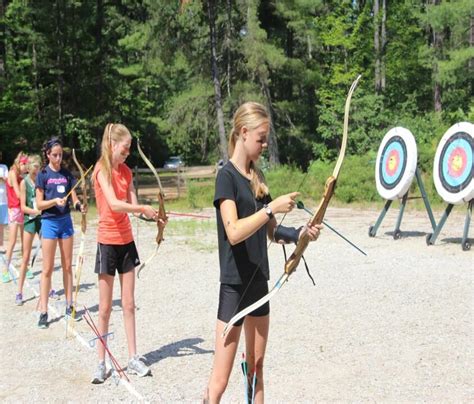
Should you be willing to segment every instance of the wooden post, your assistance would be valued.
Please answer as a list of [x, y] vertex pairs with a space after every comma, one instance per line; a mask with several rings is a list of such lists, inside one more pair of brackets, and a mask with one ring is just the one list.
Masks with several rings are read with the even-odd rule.
[[138, 167], [136, 164], [134, 170], [135, 170], [134, 183], [135, 188], [137, 196], [137, 200], [138, 199], [139, 193], [139, 189], [138, 172]]
[[180, 196], [180, 179], [181, 181], [180, 174], [180, 167], [178, 163], [177, 170], [177, 195], [179, 200]]

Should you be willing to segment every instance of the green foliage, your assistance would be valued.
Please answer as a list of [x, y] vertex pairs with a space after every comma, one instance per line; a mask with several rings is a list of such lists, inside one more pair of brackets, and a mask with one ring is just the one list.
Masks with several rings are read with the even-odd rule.
[[[387, 38], [382, 53], [386, 82], [384, 90], [376, 93], [374, 86], [374, 29], [381, 21], [381, 16], [373, 17], [373, 2], [322, 0], [241, 1], [215, 2], [216, 49], [225, 126], [229, 130], [233, 112], [244, 101], [253, 100], [265, 104], [271, 113], [273, 122], [272, 140], [276, 140], [281, 168], [266, 171], [273, 195], [288, 192], [287, 183], [297, 187], [304, 177], [302, 170], [310, 170], [300, 190], [306, 198], [320, 197], [341, 143], [345, 99], [350, 84], [359, 73], [363, 78], [354, 94], [350, 112], [348, 150], [336, 196], [342, 202], [377, 200], [373, 179], [373, 168], [367, 161], [373, 159], [383, 136], [390, 128], [400, 125], [412, 130], [417, 141], [420, 166], [429, 181], [436, 147], [445, 130], [458, 121], [474, 121], [473, 82], [469, 64], [474, 56], [469, 36], [472, 1], [460, 0], [431, 5], [423, 1], [400, 2], [386, 9]], [[109, 2], [55, 2], [12, 0], [4, 3], [5, 11], [0, 17], [0, 147], [8, 164], [20, 149], [37, 153], [45, 137], [60, 135], [68, 147], [81, 148], [83, 164], [88, 165], [96, 161], [104, 126], [108, 122], [123, 122], [138, 137], [154, 164], [159, 167], [170, 154], [182, 154], [188, 164], [213, 164], [220, 158], [214, 85], [212, 81], [208, 2], [131, 1]], [[192, 182], [186, 198], [191, 206], [208, 206], [212, 203], [213, 183]], [[440, 88], [442, 113], [434, 113], [434, 85]], [[129, 165], [143, 165], [133, 147]], [[276, 148], [266, 154], [267, 162], [275, 162]], [[352, 176], [346, 178], [347, 167]]]
[[189, 180], [187, 184], [187, 193], [186, 197], [188, 205], [191, 209], [202, 208], [212, 206], [213, 202], [214, 192], [214, 181]]

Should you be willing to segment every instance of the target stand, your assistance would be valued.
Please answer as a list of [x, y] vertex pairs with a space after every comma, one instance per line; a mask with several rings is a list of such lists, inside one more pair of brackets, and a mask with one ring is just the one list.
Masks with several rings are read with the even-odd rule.
[[436, 189], [438, 193], [448, 204], [437, 226], [433, 229], [433, 233], [426, 236], [426, 241], [427, 245], [433, 245], [453, 208], [457, 204], [467, 203], [467, 209], [464, 226], [463, 234], [461, 242], [463, 251], [468, 251], [471, 247], [468, 237], [469, 229], [474, 201], [474, 164], [473, 160], [474, 148], [474, 124], [467, 122], [460, 122], [449, 128], [442, 138], [439, 144], [435, 155], [433, 176]]
[[428, 198], [426, 194], [420, 171], [417, 166], [417, 149], [415, 140], [412, 133], [407, 129], [400, 127], [394, 127], [384, 137], [380, 145], [377, 156], [375, 172], [377, 190], [381, 197], [387, 200], [383, 209], [374, 225], [369, 227], [369, 237], [375, 237], [378, 229], [394, 199], [401, 199], [400, 208], [393, 235], [394, 240], [401, 238], [401, 232], [400, 227], [406, 204], [408, 199], [416, 199], [421, 197], [408, 197], [409, 189], [414, 177], [416, 178], [433, 231], [436, 227], [436, 223], [432, 211]]

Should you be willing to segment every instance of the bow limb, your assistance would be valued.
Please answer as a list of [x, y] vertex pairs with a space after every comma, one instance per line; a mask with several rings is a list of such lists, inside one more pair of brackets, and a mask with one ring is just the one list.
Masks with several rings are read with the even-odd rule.
[[225, 326], [222, 333], [222, 338], [226, 335], [233, 325], [248, 314], [252, 312], [266, 303], [276, 294], [287, 280], [290, 275], [286, 273], [284, 273], [279, 279], [274, 286], [269, 292], [269, 293], [264, 296], [260, 299], [254, 303], [233, 316]]
[[[319, 205], [309, 222], [311, 226], [322, 223], [325, 214], [330, 201], [334, 193], [335, 188], [347, 147], [348, 135], [348, 128], [350, 104], [353, 93], [362, 75], [359, 75], [351, 86], [346, 99], [342, 141], [341, 148], [335, 167], [332, 174], [326, 181], [324, 193]], [[269, 293], [253, 304], [235, 315], [231, 319], [226, 325], [222, 334], [222, 338], [226, 335], [232, 326], [238, 321], [246, 315], [257, 309], [270, 300], [278, 292], [289, 277], [296, 269], [310, 241], [308, 233], [304, 233], [298, 241], [294, 251], [285, 263], [284, 272]]]
[[[348, 135], [348, 129], [350, 105], [353, 93], [361, 77], [360, 74], [352, 84], [348, 93], [345, 104], [344, 122], [343, 129], [343, 135], [340, 152], [334, 169], [332, 174], [326, 181], [324, 193], [319, 205], [312, 217], [310, 221], [311, 226], [322, 223], [329, 203], [334, 193], [335, 188], [347, 147]], [[307, 233], [305, 233], [297, 243], [295, 250], [285, 264], [285, 273], [290, 274], [295, 271], [310, 241]]]
[[[75, 154], [75, 149], [73, 149], [72, 154], [73, 160], [75, 164], [76, 165], [81, 177], [80, 182], [81, 180], [82, 197], [83, 201], [83, 205], [86, 209], [87, 207], [88, 200], [87, 193], [87, 185], [85, 179], [85, 173]], [[86, 218], [87, 213], [85, 213], [87, 212], [81, 213], [81, 231], [84, 235], [86, 233], [87, 225], [87, 216]]]
[[76, 285], [73, 302], [72, 317], [74, 318], [76, 313], [77, 301], [78, 294], [80, 286], [80, 281], [84, 260], [84, 256], [85, 242], [87, 226], [87, 208], [88, 200], [87, 191], [86, 174], [83, 169], [77, 158], [75, 152], [74, 148], [72, 152], [72, 157], [75, 164], [80, 174], [81, 178], [80, 178], [82, 194], [82, 204], [84, 208], [81, 214], [81, 240], [78, 254], [76, 260], [76, 268], [75, 275]]
[[[137, 140], [137, 148], [140, 155], [143, 160], [148, 167], [152, 172], [157, 182], [159, 189], [158, 196], [159, 208], [158, 215], [158, 219], [161, 219], [166, 222], [167, 218], [164, 203], [164, 194], [160, 178], [155, 168], [151, 162], [146, 156], [141, 148], [139, 140]], [[157, 226], [156, 247], [154, 253], [142, 264], [140, 266], [137, 272], [138, 279], [141, 271], [156, 255], [163, 239], [164, 231], [164, 226], [157, 220]]]

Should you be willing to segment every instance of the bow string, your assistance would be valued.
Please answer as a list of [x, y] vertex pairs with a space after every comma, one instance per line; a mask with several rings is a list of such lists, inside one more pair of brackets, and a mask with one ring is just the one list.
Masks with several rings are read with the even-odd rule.
[[[82, 204], [83, 208], [81, 212], [81, 238], [79, 250], [76, 260], [76, 267], [75, 276], [76, 286], [74, 294], [74, 302], [72, 312], [72, 318], [74, 318], [76, 313], [77, 300], [78, 294], [80, 287], [80, 281], [84, 260], [84, 256], [85, 242], [87, 226], [87, 215], [88, 197], [87, 193], [88, 191], [86, 177], [92, 166], [85, 173], [82, 166], [79, 162], [76, 156], [75, 149], [72, 149], [72, 157], [75, 164], [80, 174], [80, 180], [82, 195]], [[74, 324], [74, 320], [72, 323]]]

